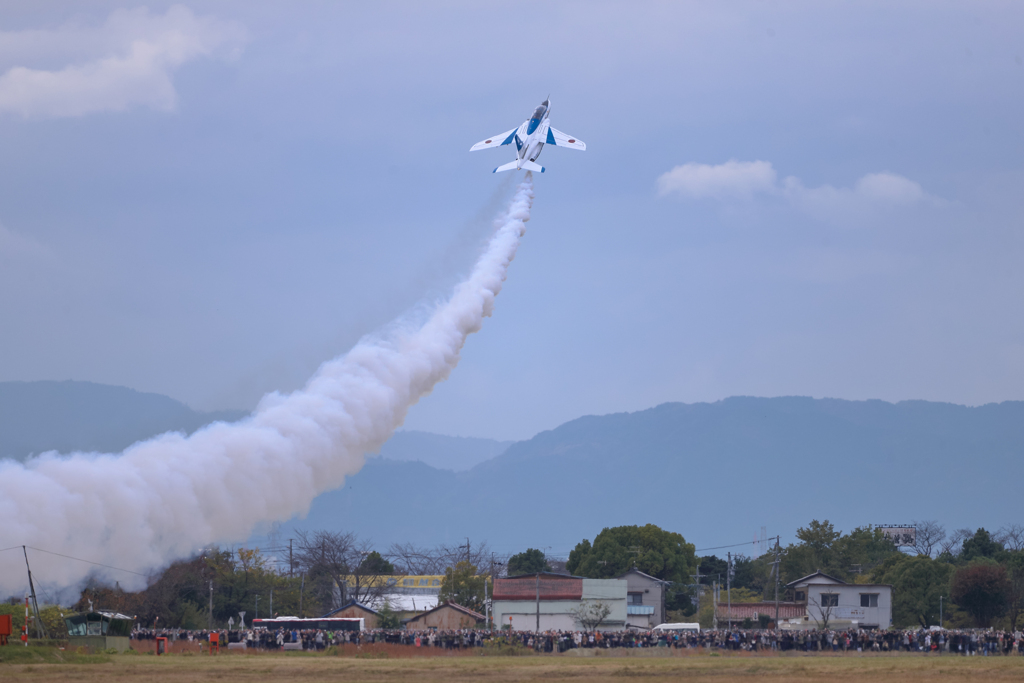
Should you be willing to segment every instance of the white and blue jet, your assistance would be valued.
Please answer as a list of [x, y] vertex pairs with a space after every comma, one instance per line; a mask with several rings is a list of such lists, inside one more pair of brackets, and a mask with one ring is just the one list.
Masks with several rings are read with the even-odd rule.
[[543, 173], [546, 169], [535, 162], [546, 144], [580, 150], [586, 150], [585, 143], [550, 126], [549, 119], [551, 108], [548, 98], [533, 112], [531, 117], [518, 127], [487, 139], [472, 146], [470, 152], [489, 148], [515, 144], [517, 149], [517, 156], [516, 160], [495, 168], [494, 173], [512, 170], [526, 170]]

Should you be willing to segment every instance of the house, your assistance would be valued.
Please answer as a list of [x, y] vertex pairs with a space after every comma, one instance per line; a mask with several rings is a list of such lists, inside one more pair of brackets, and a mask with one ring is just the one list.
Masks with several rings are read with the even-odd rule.
[[643, 629], [650, 629], [667, 621], [666, 614], [666, 592], [669, 582], [658, 579], [639, 570], [634, 567], [617, 579], [626, 582], [627, 601], [626, 608], [627, 615], [626, 620], [627, 625]]
[[456, 630], [478, 628], [484, 627], [486, 620], [485, 616], [463, 606], [451, 602], [447, 602], [432, 609], [402, 621], [404, 627], [408, 630]]
[[560, 630], [565, 631], [583, 630], [584, 626], [578, 619], [582, 612], [595, 607], [607, 608], [608, 614], [598, 627], [601, 630], [621, 630], [627, 623], [627, 581], [616, 579], [592, 579], [549, 572], [541, 572], [495, 580], [492, 602], [492, 610], [495, 626], [500, 628], [510, 623], [513, 630], [534, 631]]
[[804, 604], [806, 612], [802, 619], [789, 619], [781, 624], [781, 628], [810, 629], [818, 628], [843, 629], [849, 628], [876, 629], [889, 629], [892, 623], [892, 589], [890, 585], [858, 583], [852, 584], [817, 571], [786, 585], [787, 596], [791, 595], [794, 603]]
[[323, 617], [348, 618], [360, 618], [364, 619], [364, 628], [369, 629], [374, 629], [378, 628], [380, 613], [371, 608], [358, 602], [352, 601], [344, 606], [327, 613]]

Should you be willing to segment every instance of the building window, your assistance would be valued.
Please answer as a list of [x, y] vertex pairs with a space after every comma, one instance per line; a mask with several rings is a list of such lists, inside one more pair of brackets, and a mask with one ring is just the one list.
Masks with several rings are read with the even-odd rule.
[[821, 607], [837, 607], [839, 600], [839, 595], [835, 594], [821, 593], [820, 596], [820, 603]]
[[795, 598], [794, 596], [795, 601], [802, 601], [806, 599], [806, 596], [804, 591], [796, 591], [795, 594]]
[[878, 607], [878, 594], [861, 594], [860, 597], [861, 601], [860, 603], [861, 607]]
[[633, 605], [643, 605], [643, 593], [628, 593], [628, 598], [627, 603]]

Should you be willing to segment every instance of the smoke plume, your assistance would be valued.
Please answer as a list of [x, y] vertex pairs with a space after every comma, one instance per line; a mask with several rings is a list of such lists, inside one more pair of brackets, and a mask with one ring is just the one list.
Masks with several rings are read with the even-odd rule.
[[[530, 216], [533, 195], [531, 174], [527, 173], [506, 210], [496, 221], [496, 231], [468, 277], [418, 328], [363, 340], [343, 356], [324, 363], [303, 389], [288, 395], [267, 394], [250, 417], [236, 424], [214, 423], [187, 437], [171, 432], [134, 445], [120, 454], [47, 453], [26, 462], [0, 461], [0, 547], [25, 544], [142, 573], [211, 544], [243, 541], [262, 522], [283, 521], [307, 512], [316, 495], [336, 488], [362, 468], [366, 452], [375, 452], [403, 422], [409, 408], [454, 370], [468, 335], [480, 330], [484, 318], [490, 316]], [[64, 586], [75, 585], [96, 569], [88, 564], [50, 557], [32, 568], [37, 581]], [[21, 590], [26, 583], [21, 553], [0, 552], [0, 591]], [[122, 584], [132, 585], [131, 576], [117, 575]]]

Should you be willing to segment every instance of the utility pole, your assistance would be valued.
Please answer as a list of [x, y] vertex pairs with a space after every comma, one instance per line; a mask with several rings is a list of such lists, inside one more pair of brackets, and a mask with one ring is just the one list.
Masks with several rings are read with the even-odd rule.
[[486, 576], [484, 582], [484, 596], [485, 616], [486, 622], [485, 622], [490, 630], [494, 630], [491, 626], [490, 608], [490, 604], [488, 598], [488, 581]]
[[260, 596], [256, 594], [255, 599], [255, 614], [254, 619], [258, 619], [258, 603]]
[[731, 551], [727, 553], [728, 560], [727, 573], [727, 590], [728, 618], [727, 616], [728, 627], [730, 631], [732, 627], [731, 620], [731, 579], [733, 571], [732, 564]]
[[289, 578], [293, 578], [293, 571], [294, 567], [293, 556], [293, 539], [289, 539]]
[[213, 630], [213, 583], [212, 578], [209, 582], [209, 598], [208, 621], [208, 630], [211, 631]]
[[[40, 616], [36, 593], [34, 589], [34, 584], [27, 555], [27, 550], [25, 545], [23, 545], [23, 551], [25, 558], [28, 575], [31, 598], [36, 626], [37, 637], [41, 639], [46, 639], [48, 638]], [[26, 622], [26, 634], [27, 632], [27, 620]]]
[[940, 596], [940, 615], [939, 624], [940, 628], [943, 628], [943, 602], [944, 596]]
[[466, 548], [466, 559], [467, 565], [470, 561], [470, 540], [467, 536], [466, 540], [467, 542], [464, 547], [460, 545], [459, 548]]
[[304, 571], [301, 575], [300, 592], [300, 601], [299, 610], [300, 618], [304, 618], [303, 604], [304, 588], [304, 582], [305, 574]]
[[273, 609], [273, 587], [271, 587], [270, 592], [270, 617], [271, 619], [275, 618], [275, 617]]
[[700, 570], [700, 565], [698, 564], [696, 569], [697, 571], [695, 575], [690, 575], [691, 578], [695, 579], [696, 583], [694, 584], [697, 589], [697, 608], [698, 622], [700, 617], [700, 607], [702, 588], [700, 581], [700, 579], [705, 577], [708, 575], [701, 575]]
[[780, 629], [779, 618], [779, 591], [780, 575], [779, 542], [780, 538], [777, 534], [776, 540], [775, 553], [775, 559], [773, 563], [773, 570], [775, 574], [775, 627], [777, 631]]
[[539, 634], [540, 614], [540, 573], [538, 572], [536, 576], [536, 627], [535, 632]]

